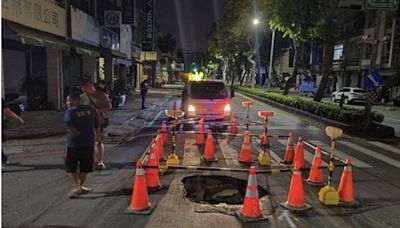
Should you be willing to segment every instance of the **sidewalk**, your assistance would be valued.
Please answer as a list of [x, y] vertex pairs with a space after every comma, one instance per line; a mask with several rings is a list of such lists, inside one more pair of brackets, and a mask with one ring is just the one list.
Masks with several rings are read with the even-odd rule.
[[[148, 108], [143, 110], [141, 108], [141, 98], [140, 94], [129, 95], [124, 106], [109, 112], [109, 119], [110, 123], [106, 130], [107, 135], [111, 137], [126, 137], [134, 135], [161, 110], [164, 103], [168, 102], [168, 100], [174, 97], [178, 93], [173, 90], [150, 90], [146, 101]], [[63, 121], [64, 111], [25, 111], [21, 115], [25, 122], [25, 126], [17, 122], [19, 121], [11, 120], [9, 124], [9, 129], [5, 131], [6, 137], [7, 140], [18, 139], [27, 139], [42, 138], [60, 135], [65, 135], [67, 132], [67, 128]]]

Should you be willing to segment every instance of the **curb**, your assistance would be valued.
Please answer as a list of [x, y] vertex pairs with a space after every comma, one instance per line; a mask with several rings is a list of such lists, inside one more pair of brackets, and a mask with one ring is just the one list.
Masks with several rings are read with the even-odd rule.
[[343, 129], [347, 134], [359, 137], [368, 138], [396, 138], [395, 133], [393, 128], [389, 126], [379, 124], [375, 124], [369, 127], [359, 127], [346, 124], [342, 123], [315, 115], [286, 105], [264, 98], [251, 94], [238, 90], [235, 91], [238, 93], [244, 95], [263, 102], [272, 106], [294, 114], [299, 115], [307, 120], [311, 122], [315, 125], [321, 128], [325, 128], [328, 126], [334, 126]]

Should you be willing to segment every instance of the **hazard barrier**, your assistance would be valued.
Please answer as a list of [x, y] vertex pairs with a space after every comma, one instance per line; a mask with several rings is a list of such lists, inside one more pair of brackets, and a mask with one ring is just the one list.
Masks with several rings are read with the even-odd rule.
[[[303, 144], [315, 150], [318, 146], [319, 145], [315, 145], [305, 140], [304, 139]], [[343, 163], [347, 162], [346, 161], [346, 160], [335, 155], [334, 156], [333, 155], [334, 159]], [[325, 155], [329, 156], [331, 155], [329, 151], [328, 153], [326, 150], [321, 149], [321, 153]]]
[[[177, 170], [202, 171], [222, 171], [237, 172], [241, 172], [248, 173], [250, 169], [238, 168], [219, 167], [197, 166], [173, 165], [164, 165], [154, 166], [144, 165], [143, 168], [148, 169], [173, 169]], [[327, 169], [330, 167], [328, 166], [321, 166], [319, 167], [306, 167], [298, 169], [290, 168], [280, 169], [282, 168], [274, 168], [266, 170], [257, 170], [256, 173], [259, 174], [273, 174], [289, 172], [293, 172], [293, 170], [304, 171], [309, 171], [312, 169]], [[346, 164], [338, 164], [337, 167], [342, 167], [346, 166]]]

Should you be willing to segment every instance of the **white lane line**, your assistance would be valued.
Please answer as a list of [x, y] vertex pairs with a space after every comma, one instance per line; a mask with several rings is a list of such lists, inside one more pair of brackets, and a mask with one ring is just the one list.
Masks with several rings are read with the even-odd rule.
[[376, 141], [370, 141], [369, 143], [384, 149], [400, 155], [400, 149], [386, 144]]
[[200, 159], [200, 153], [196, 144], [194, 143], [196, 142], [194, 137], [186, 137], [184, 147], [183, 164], [185, 165], [189, 165], [198, 166], [201, 164]]
[[[315, 152], [311, 152], [308, 150], [304, 149], [304, 157], [305, 161], [306, 161], [311, 164], [312, 164], [313, 159]], [[278, 140], [278, 142], [284, 145], [288, 144], [287, 143], [287, 140]], [[322, 160], [321, 165], [325, 166], [326, 164], [327, 163], [323, 161]], [[296, 145], [295, 146], [296, 148]]]
[[238, 158], [238, 153], [232, 148], [228, 145], [228, 139], [217, 139], [223, 155], [225, 159], [228, 166], [235, 166], [239, 165]]
[[[348, 159], [346, 158], [351, 157], [353, 166], [361, 168], [368, 168], [372, 167], [372, 166], [366, 163], [355, 158], [353, 157], [355, 156], [350, 156], [350, 155], [341, 151], [342, 150], [335, 149], [335, 155], [343, 159]], [[318, 140], [308, 140], [308, 141], [317, 146], [319, 146], [324, 150], [330, 152], [331, 150], [330, 145], [328, 145]]]
[[347, 146], [359, 152], [364, 154], [382, 161], [383, 162], [387, 163], [397, 168], [400, 168], [400, 162], [391, 158], [378, 153], [363, 147], [351, 142], [347, 141], [340, 141], [339, 143]]

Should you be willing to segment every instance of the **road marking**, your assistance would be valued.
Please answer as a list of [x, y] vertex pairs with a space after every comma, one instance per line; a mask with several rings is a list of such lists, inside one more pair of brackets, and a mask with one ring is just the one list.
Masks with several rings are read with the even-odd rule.
[[186, 165], [199, 166], [201, 162], [200, 161], [200, 154], [201, 154], [196, 144], [195, 143], [196, 141], [194, 137], [186, 137], [184, 147], [183, 164]]
[[[341, 150], [335, 149], [335, 155], [343, 159], [348, 159], [346, 158], [351, 157], [353, 166], [361, 168], [368, 168], [372, 167], [372, 166], [351, 156], [346, 153], [342, 152]], [[330, 152], [331, 150], [330, 145], [328, 145], [318, 140], [308, 140], [308, 141], [317, 146], [319, 146], [324, 150]]]
[[238, 158], [238, 153], [232, 148], [228, 145], [228, 139], [217, 139], [221, 150], [226, 162], [228, 166], [237, 166], [239, 165]]
[[289, 213], [287, 210], [284, 210], [282, 214], [282, 216], [281, 214], [278, 218], [278, 220], [282, 221], [284, 218], [285, 220], [291, 228], [297, 228], [297, 227], [294, 222], [293, 222]]
[[341, 141], [339, 143], [347, 146], [359, 152], [374, 158], [378, 159], [395, 167], [400, 168], [400, 162], [391, 158], [375, 152], [366, 148], [360, 146], [354, 143], [347, 141]]
[[369, 142], [369, 143], [384, 149], [400, 155], [400, 149], [397, 148], [383, 143], [376, 141], [373, 141]]

